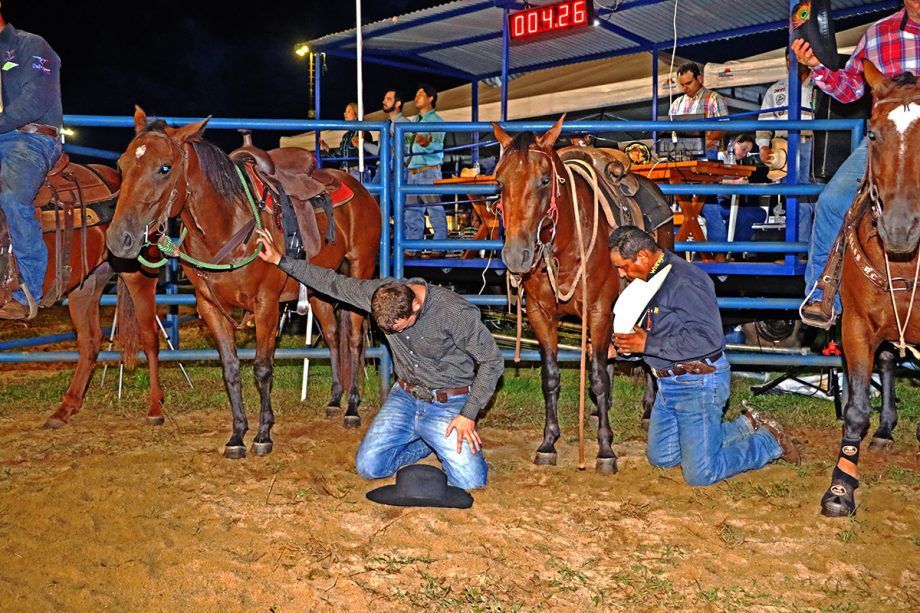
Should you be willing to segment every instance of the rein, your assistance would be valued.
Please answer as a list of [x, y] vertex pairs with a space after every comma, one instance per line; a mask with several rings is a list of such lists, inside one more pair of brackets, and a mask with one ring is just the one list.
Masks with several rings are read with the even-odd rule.
[[[258, 243], [254, 251], [241, 261], [227, 264], [213, 263], [195, 258], [182, 251], [181, 247], [188, 233], [188, 228], [183, 226], [178, 242], [174, 243], [165, 231], [165, 219], [158, 224], [158, 228], [162, 228], [161, 235], [155, 244], [145, 238], [145, 242], [142, 249], [151, 246], [156, 246], [165, 257], [157, 262], [150, 262], [140, 253], [137, 257], [138, 261], [145, 266], [153, 268], [159, 268], [165, 265], [170, 257], [176, 257], [196, 268], [205, 270], [225, 272], [235, 270], [246, 266], [254, 261], [263, 249], [262, 243]], [[254, 227], [259, 230], [263, 229], [258, 208], [252, 195], [248, 183], [239, 167], [234, 164], [234, 168], [244, 189], [254, 219]], [[170, 194], [166, 209], [167, 217], [178, 195], [178, 187], [179, 177], [184, 176], [187, 171], [187, 152], [169, 139], [169, 141], [181, 151], [183, 173], [177, 173], [176, 184]], [[253, 222], [249, 222], [242, 230], [237, 232], [228, 244], [220, 251], [224, 254], [228, 251], [227, 247], [233, 248], [237, 242], [242, 242], [251, 233]]]

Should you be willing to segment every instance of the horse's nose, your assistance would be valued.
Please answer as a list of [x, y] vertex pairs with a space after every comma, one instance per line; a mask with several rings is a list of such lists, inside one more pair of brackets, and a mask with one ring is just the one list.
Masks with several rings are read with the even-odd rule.
[[134, 239], [132, 235], [126, 232], [123, 236], [122, 241], [122, 246], [125, 251], [130, 251], [134, 243]]

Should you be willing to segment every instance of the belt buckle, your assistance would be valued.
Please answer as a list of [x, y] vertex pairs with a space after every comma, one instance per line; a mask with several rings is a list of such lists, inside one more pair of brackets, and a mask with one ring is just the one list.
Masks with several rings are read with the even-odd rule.
[[423, 387], [413, 386], [411, 394], [418, 399], [427, 402], [433, 402], [435, 398], [435, 394], [434, 391]]

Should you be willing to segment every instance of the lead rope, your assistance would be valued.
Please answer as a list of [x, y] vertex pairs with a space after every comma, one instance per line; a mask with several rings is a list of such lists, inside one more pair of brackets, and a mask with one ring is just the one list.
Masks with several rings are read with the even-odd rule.
[[920, 351], [916, 348], [910, 345], [905, 342], [905, 333], [909, 324], [917, 288], [918, 278], [920, 278], [920, 254], [918, 254], [912, 292], [903, 327], [902, 325], [896, 302], [892, 280], [888, 255], [887, 251], [883, 247], [888, 278], [889, 292], [899, 334], [899, 341], [893, 345], [898, 348], [901, 359], [906, 356], [906, 351], [909, 350], [915, 359], [920, 359]]

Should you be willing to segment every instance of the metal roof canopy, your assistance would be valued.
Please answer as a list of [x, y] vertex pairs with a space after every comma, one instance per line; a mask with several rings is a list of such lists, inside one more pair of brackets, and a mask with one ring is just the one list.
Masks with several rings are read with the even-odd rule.
[[[457, 0], [445, 4], [365, 25], [362, 29], [365, 61], [459, 78], [472, 81], [619, 55], [666, 50], [674, 46], [674, 22], [675, 0], [595, 0], [595, 25], [560, 36], [509, 45], [506, 27], [508, 11], [553, 4], [559, 0], [530, 0], [526, 3], [516, 0]], [[788, 28], [790, 3], [781, 0], [677, 0], [677, 47], [681, 47]], [[311, 51], [351, 59], [356, 58], [355, 28], [309, 41]], [[896, 9], [903, 5], [901, 0], [834, 0], [833, 18], [838, 19]]]

